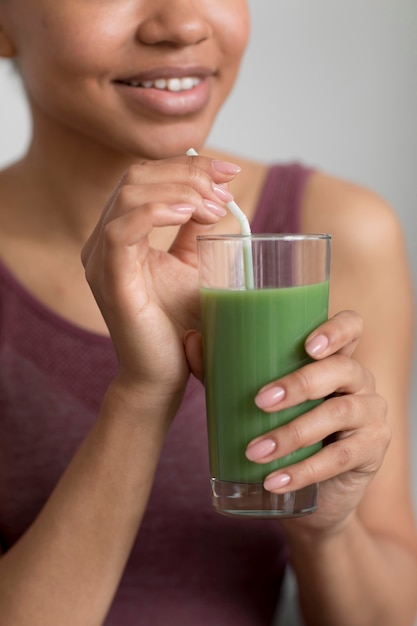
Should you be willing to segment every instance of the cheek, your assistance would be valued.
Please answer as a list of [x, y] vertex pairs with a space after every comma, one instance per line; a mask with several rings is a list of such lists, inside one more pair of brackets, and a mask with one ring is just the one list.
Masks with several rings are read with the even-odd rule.
[[22, 29], [19, 45], [19, 60], [24, 71], [25, 66], [29, 67], [28, 78], [32, 69], [55, 71], [62, 71], [69, 74], [87, 74], [99, 70], [101, 62], [117, 43], [117, 33], [120, 28], [115, 25], [115, 20], [111, 20], [97, 12], [93, 20], [90, 13], [79, 10], [75, 19], [73, 13], [59, 9], [43, 14], [39, 11], [25, 21], [30, 24], [27, 29]]
[[217, 25], [218, 32], [221, 33], [219, 40], [228, 65], [239, 65], [247, 46], [250, 32], [250, 25], [248, 12], [246, 9], [246, 4], [239, 3], [242, 9], [237, 12], [235, 10], [228, 13], [224, 11], [222, 15], [222, 19]]

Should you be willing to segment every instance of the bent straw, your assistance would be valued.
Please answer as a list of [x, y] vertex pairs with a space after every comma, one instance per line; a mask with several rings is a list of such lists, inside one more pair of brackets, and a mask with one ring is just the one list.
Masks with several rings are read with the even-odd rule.
[[[244, 239], [243, 244], [244, 267], [245, 275], [245, 284], [248, 289], [254, 289], [254, 280], [253, 267], [251, 243], [251, 240], [245, 241]], [[232, 214], [235, 216], [239, 223], [242, 235], [247, 236], [251, 236], [251, 231], [249, 221], [247, 217], [234, 200], [230, 200], [226, 205]], [[191, 148], [186, 151], [186, 156], [199, 156], [195, 149]]]

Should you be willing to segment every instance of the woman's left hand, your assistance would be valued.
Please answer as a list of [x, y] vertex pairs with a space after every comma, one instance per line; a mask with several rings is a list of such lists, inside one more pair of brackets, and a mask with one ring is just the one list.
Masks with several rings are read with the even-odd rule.
[[[319, 441], [325, 441], [320, 451], [303, 461], [269, 474], [264, 483], [266, 489], [279, 494], [300, 489], [312, 483], [320, 483], [318, 505], [314, 514], [291, 521], [308, 528], [325, 531], [332, 531], [343, 525], [359, 504], [370, 481], [381, 465], [390, 440], [390, 431], [386, 419], [387, 408], [385, 400], [376, 392], [373, 375], [352, 357], [362, 331], [362, 318], [354, 311], [343, 311], [327, 321], [310, 334], [305, 345], [307, 352], [315, 361], [262, 388], [255, 399], [257, 406], [268, 413], [291, 407], [305, 401], [325, 398], [324, 402], [290, 422], [251, 441], [246, 450], [247, 457], [254, 462], [267, 463]], [[202, 380], [201, 338], [197, 333], [189, 332], [185, 339], [186, 354], [193, 373]]]
[[376, 392], [374, 379], [371, 373], [352, 357], [362, 331], [362, 321], [359, 315], [351, 311], [343, 311], [324, 323], [307, 338], [305, 348], [314, 361], [294, 372], [262, 388], [255, 399], [257, 406], [268, 413], [287, 408], [308, 400], [325, 398], [324, 402], [289, 423], [267, 433], [249, 443], [246, 453], [249, 459], [261, 463], [267, 463], [296, 450], [322, 440], [325, 444], [319, 452], [300, 462], [267, 475], [264, 484], [266, 489], [276, 494], [300, 489], [312, 483], [320, 483], [317, 511], [312, 515], [297, 519], [297, 523], [309, 528], [323, 531], [336, 529], [345, 523], [351, 514], [358, 506], [370, 481], [381, 465], [390, 440], [390, 431], [386, 419], [387, 408], [385, 400]]

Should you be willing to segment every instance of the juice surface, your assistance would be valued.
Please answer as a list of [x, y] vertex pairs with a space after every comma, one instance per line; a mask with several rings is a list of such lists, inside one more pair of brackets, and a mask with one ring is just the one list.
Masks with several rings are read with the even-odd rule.
[[321, 443], [297, 451], [271, 463], [260, 465], [245, 459], [245, 449], [250, 440], [312, 408], [320, 401], [307, 402], [297, 406], [270, 414], [265, 413], [256, 407], [254, 400], [257, 391], [263, 386], [311, 361], [304, 349], [305, 338], [315, 328], [327, 319], [329, 283], [325, 282], [304, 286], [231, 291], [201, 288], [202, 321], [204, 344], [205, 376], [211, 476], [219, 480], [246, 483], [259, 483], [273, 470], [299, 461], [320, 449]]

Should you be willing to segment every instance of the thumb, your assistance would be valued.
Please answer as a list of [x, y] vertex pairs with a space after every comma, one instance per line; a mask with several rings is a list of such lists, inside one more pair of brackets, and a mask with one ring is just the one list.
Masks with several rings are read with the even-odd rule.
[[208, 234], [214, 229], [214, 224], [206, 225], [197, 222], [193, 219], [190, 219], [189, 221], [181, 226], [175, 239], [170, 248], [169, 252], [180, 260], [195, 268], [197, 267], [197, 243], [196, 239], [198, 235]]
[[203, 353], [202, 338], [201, 334], [194, 330], [188, 330], [185, 334], [183, 340], [186, 358], [190, 369], [192, 373], [200, 382], [204, 383], [204, 376]]

